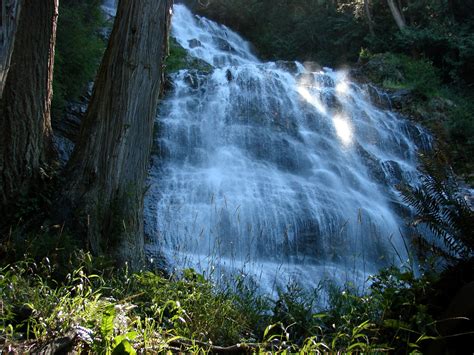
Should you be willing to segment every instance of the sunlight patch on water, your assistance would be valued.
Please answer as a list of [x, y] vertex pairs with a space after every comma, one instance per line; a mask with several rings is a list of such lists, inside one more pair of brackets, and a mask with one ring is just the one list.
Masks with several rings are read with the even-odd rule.
[[349, 86], [347, 82], [344, 80], [337, 84], [335, 89], [337, 93], [342, 94], [347, 94], [349, 90]]
[[349, 145], [352, 141], [353, 135], [353, 131], [352, 127], [349, 122], [348, 119], [339, 115], [337, 115], [333, 117], [333, 123], [336, 130], [337, 135], [344, 145]]
[[300, 94], [303, 99], [317, 109], [320, 113], [325, 115], [327, 114], [327, 110], [325, 106], [323, 104], [320, 99], [313, 95], [305, 86], [301, 85], [300, 84], [297, 88], [297, 92]]

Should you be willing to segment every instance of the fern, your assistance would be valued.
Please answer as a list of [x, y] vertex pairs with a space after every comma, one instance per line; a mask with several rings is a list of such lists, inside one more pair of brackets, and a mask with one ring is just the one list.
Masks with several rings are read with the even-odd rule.
[[[404, 202], [415, 210], [415, 215], [412, 225], [416, 226], [420, 224], [425, 225], [437, 237], [441, 239], [446, 247], [447, 253], [437, 253], [448, 259], [466, 259], [474, 255], [474, 214], [460, 193], [455, 177], [446, 160], [439, 150], [435, 152], [421, 155], [421, 170], [420, 185], [416, 187], [405, 185], [399, 187]], [[425, 238], [424, 243], [425, 247], [429, 245], [431, 250], [441, 251], [436, 245]]]

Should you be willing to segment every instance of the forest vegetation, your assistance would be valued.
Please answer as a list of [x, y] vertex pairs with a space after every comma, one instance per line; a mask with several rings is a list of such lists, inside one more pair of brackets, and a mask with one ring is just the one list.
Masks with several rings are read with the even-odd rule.
[[[277, 291], [277, 298], [261, 294], [255, 282], [243, 274], [217, 284], [190, 269], [178, 275], [169, 275], [144, 261], [143, 199], [148, 162], [152, 144], [153, 120], [167, 74], [190, 65], [209, 71], [205, 64], [187, 59], [187, 53], [169, 35], [171, 0], [121, 0], [115, 22], [103, 16], [100, 0], [52, 0], [40, 2], [11, 0], [2, 2], [2, 31], [0, 135], [0, 350], [14, 353], [69, 352], [116, 354], [144, 352], [283, 353], [287, 352], [464, 353], [473, 351], [474, 327], [472, 299], [474, 292], [474, 214], [459, 186], [474, 183], [474, 2], [454, 0], [181, 0], [198, 13], [227, 25], [249, 39], [259, 57], [266, 60], [295, 60], [348, 70], [353, 79], [372, 83], [396, 97], [392, 108], [426, 126], [436, 136], [436, 151], [422, 155], [420, 187], [399, 186], [404, 201], [414, 209], [413, 232], [406, 240], [416, 253], [402, 268], [389, 267], [372, 276], [368, 288], [361, 290], [349, 284], [341, 288], [329, 281], [313, 291], [292, 283]], [[87, 103], [87, 111], [81, 113], [82, 125], [72, 133], [75, 148], [68, 163], [60, 163], [53, 144], [53, 132], [61, 131], [65, 116], [77, 102]], [[420, 226], [431, 230], [436, 240], [428, 239], [418, 232]], [[13, 14], [6, 23], [5, 13]]]

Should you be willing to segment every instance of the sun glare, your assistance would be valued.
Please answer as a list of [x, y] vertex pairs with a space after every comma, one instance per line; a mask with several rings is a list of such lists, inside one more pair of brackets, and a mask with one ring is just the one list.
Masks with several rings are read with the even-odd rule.
[[352, 134], [353, 136], [352, 128], [350, 124], [347, 119], [337, 115], [333, 117], [333, 122], [337, 135], [344, 145], [349, 145], [352, 141]]
[[337, 84], [335, 89], [336, 91], [337, 92], [341, 94], [347, 94], [349, 90], [349, 86], [347, 82], [346, 81], [342, 81]]
[[317, 109], [320, 113], [325, 114], [327, 114], [327, 110], [326, 108], [321, 101], [321, 100], [312, 94], [310, 92], [307, 87], [303, 86], [304, 85], [299, 85], [297, 88], [297, 92], [310, 104]]

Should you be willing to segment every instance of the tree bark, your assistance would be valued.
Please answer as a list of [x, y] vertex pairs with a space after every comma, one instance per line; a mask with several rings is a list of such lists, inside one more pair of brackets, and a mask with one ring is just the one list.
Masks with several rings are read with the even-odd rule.
[[370, 4], [369, 0], [364, 0], [364, 8], [368, 24], [369, 28], [369, 31], [372, 36], [375, 36], [374, 28], [374, 24], [372, 18], [370, 8]]
[[66, 169], [65, 182], [60, 204], [60, 218], [79, 233], [86, 235], [89, 246], [94, 253], [111, 255], [120, 264], [128, 262], [135, 268], [139, 267], [144, 259], [143, 206], [144, 188], [153, 134], [153, 127], [163, 76], [163, 61], [167, 51], [170, 15], [172, 0], [120, 0], [116, 18], [107, 49], [101, 64], [89, 107], [82, 124], [77, 145]]
[[402, 30], [406, 28], [406, 23], [397, 5], [394, 0], [387, 0], [390, 10], [395, 21], [399, 29]]
[[0, 210], [4, 210], [8, 205], [12, 204], [19, 194], [29, 192], [44, 172], [46, 166], [51, 153], [51, 134], [50, 111], [52, 92], [52, 82], [56, 29], [58, 10], [58, 0], [23, 1], [9, 70], [0, 104]]
[[3, 0], [1, 6], [1, 22], [0, 45], [0, 97], [2, 96], [4, 87], [10, 64], [14, 41], [21, 9], [21, 0]]

